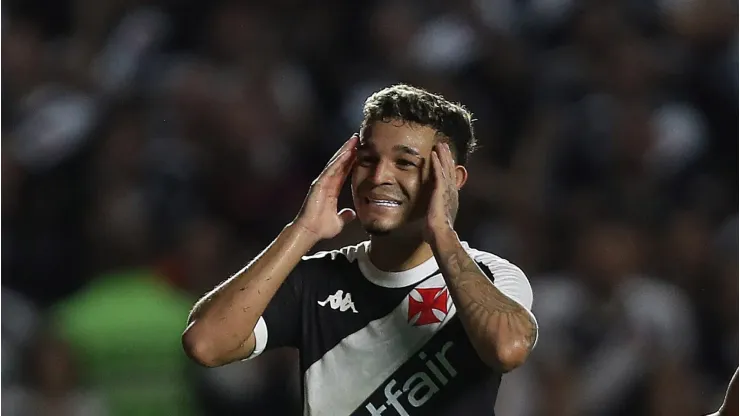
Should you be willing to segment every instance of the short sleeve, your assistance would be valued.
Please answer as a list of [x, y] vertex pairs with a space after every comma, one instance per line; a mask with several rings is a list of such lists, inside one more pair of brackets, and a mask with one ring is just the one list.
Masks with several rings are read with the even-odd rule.
[[298, 347], [300, 343], [301, 325], [301, 310], [303, 286], [302, 282], [301, 271], [304, 261], [302, 261], [286, 279], [278, 290], [255, 326], [254, 332], [256, 344], [253, 353], [246, 360], [259, 356], [262, 352], [272, 349], [282, 347]]
[[512, 300], [516, 302], [524, 308], [537, 327], [537, 321], [531, 310], [533, 303], [533, 290], [525, 274], [520, 268], [509, 262], [496, 256], [483, 252], [477, 252], [473, 257], [487, 276], [498, 290]]

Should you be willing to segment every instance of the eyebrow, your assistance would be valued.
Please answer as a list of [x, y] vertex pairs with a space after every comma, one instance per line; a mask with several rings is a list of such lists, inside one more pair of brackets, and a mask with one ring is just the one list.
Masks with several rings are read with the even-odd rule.
[[[418, 157], [422, 157], [420, 152], [416, 149], [412, 147], [405, 145], [400, 144], [396, 145], [392, 148], [393, 151], [406, 153]], [[366, 142], [364, 143], [360, 143], [357, 147], [358, 150], [372, 150], [373, 146]]]
[[414, 156], [421, 157], [421, 155], [418, 150], [415, 149], [406, 145], [395, 145], [393, 148], [394, 151], [399, 151], [410, 154]]

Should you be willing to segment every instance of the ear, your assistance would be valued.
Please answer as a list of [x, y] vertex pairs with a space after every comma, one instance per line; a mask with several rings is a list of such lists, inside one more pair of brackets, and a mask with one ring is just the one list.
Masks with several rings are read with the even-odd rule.
[[468, 178], [468, 174], [467, 170], [464, 166], [460, 165], [456, 165], [455, 168], [456, 182], [457, 188], [458, 190], [462, 188], [465, 184], [466, 183]]

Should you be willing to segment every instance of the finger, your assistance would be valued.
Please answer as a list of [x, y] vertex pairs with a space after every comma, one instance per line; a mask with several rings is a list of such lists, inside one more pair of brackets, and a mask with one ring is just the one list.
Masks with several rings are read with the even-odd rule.
[[354, 147], [344, 150], [340, 155], [327, 166], [322, 176], [335, 177], [341, 176], [344, 177], [348, 174], [354, 162], [356, 155], [356, 151]]
[[443, 165], [448, 172], [453, 169], [455, 165], [454, 158], [451, 151], [451, 147], [449, 143], [445, 143], [443, 146], [443, 152], [442, 159]]
[[327, 167], [337, 160], [340, 156], [348, 150], [353, 149], [356, 145], [357, 141], [359, 137], [358, 133], [354, 133], [330, 159], [328, 163], [327, 162]]
[[442, 184], [445, 179], [445, 175], [439, 155], [437, 151], [433, 149], [431, 158], [432, 160], [432, 168], [434, 177], [438, 184]]
[[451, 151], [451, 147], [449, 143], [444, 143], [444, 149], [443, 153], [441, 160], [443, 167], [446, 173], [446, 177], [454, 181], [456, 178], [456, 164], [453, 155]]
[[352, 169], [356, 156], [356, 147], [350, 147], [340, 154], [336, 160], [323, 171], [321, 175], [317, 178], [316, 183], [319, 189], [323, 189], [327, 192], [327, 196], [334, 197], [338, 196]]
[[343, 226], [345, 226], [350, 223], [356, 218], [356, 212], [349, 208], [344, 208], [346, 209], [343, 209], [337, 214], [338, 216], [342, 222]]
[[339, 168], [332, 176], [333, 180], [337, 181], [336, 185], [338, 189], [341, 189], [349, 176], [356, 159], [356, 152], [354, 148], [348, 150], [348, 156], [344, 158], [339, 162], [338, 160]]
[[455, 162], [455, 158], [453, 154], [452, 153], [452, 147], [448, 142], [447, 147], [447, 152], [449, 164], [450, 173], [450, 177], [454, 182], [455, 180], [455, 185], [457, 185], [457, 162]]
[[[330, 166], [341, 165], [342, 161], [340, 161], [344, 156], [348, 155], [350, 156], [354, 154], [356, 150], [356, 146], [351, 145], [355, 142], [355, 138], [351, 138], [343, 147], [338, 155], [330, 161]], [[342, 160], [346, 162], [346, 157]]]
[[356, 144], [359, 137], [355, 134], [346, 142], [332, 158], [321, 173], [319, 177], [333, 176], [337, 174], [337, 170], [346, 164], [350, 164], [353, 163], [347, 160], [353, 160], [356, 152]]
[[356, 145], [356, 142], [359, 137], [358, 133], [354, 133], [337, 151], [332, 157], [329, 161], [335, 160], [340, 155], [347, 150]]

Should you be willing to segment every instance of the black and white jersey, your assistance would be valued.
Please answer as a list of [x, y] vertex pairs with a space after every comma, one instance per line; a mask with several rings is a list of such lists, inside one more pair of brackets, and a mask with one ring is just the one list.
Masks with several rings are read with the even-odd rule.
[[[369, 241], [358, 245], [305, 257], [283, 284], [255, 326], [256, 348], [250, 359], [271, 348], [290, 346], [298, 348], [303, 379], [304, 414], [316, 416], [371, 415], [492, 415], [501, 375], [487, 367], [477, 356], [456, 314], [456, 309], [434, 257], [412, 269], [400, 272], [382, 272], [368, 260]], [[498, 289], [530, 311], [533, 298], [530, 284], [521, 270], [507, 261], [492, 254], [472, 249], [465, 243], [465, 248]]]

